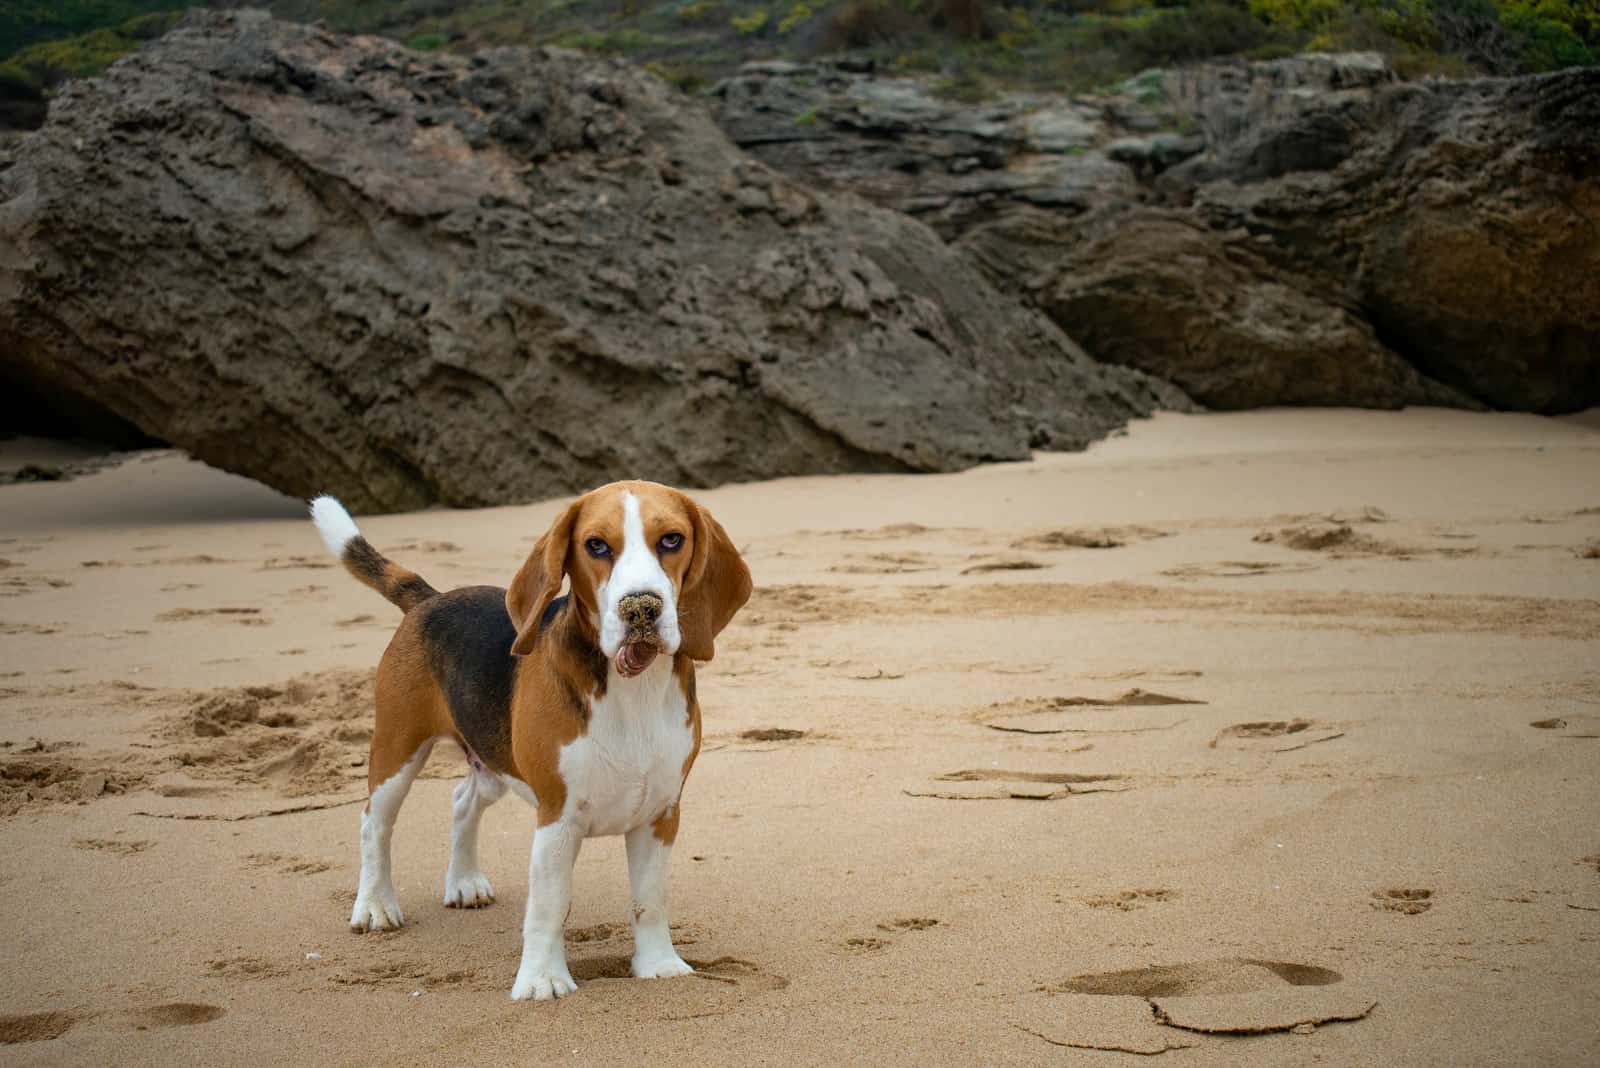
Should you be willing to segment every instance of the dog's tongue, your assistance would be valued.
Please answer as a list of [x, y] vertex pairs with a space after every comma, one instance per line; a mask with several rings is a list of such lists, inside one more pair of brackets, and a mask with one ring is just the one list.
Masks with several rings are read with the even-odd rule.
[[654, 660], [658, 651], [656, 646], [649, 642], [633, 642], [622, 645], [617, 654], [615, 660], [618, 672], [625, 677], [633, 677], [644, 671]]

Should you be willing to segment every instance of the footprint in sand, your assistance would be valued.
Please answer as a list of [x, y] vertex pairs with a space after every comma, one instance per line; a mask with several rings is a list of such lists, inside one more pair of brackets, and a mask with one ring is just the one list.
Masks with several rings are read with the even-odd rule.
[[28, 803], [61, 803], [91, 800], [107, 793], [119, 794], [142, 781], [142, 774], [136, 765], [127, 760], [117, 760], [115, 776], [73, 757], [52, 755], [56, 749], [75, 748], [80, 743], [61, 743], [49, 744], [37, 743], [5, 754], [0, 759], [0, 815], [11, 815]]
[[332, 972], [327, 978], [332, 985], [342, 987], [391, 987], [408, 991], [418, 990], [435, 990], [451, 987], [462, 987], [481, 991], [494, 990], [498, 981], [478, 968], [443, 969], [424, 961], [400, 960], [353, 966]]
[[462, 551], [460, 546], [452, 542], [441, 540], [409, 540], [381, 549], [385, 554], [392, 557], [396, 554], [403, 553], [450, 554], [458, 553]]
[[940, 561], [923, 553], [874, 553], [870, 554], [848, 554], [839, 562], [827, 568], [830, 572], [848, 574], [893, 574], [931, 571], [940, 566]]
[[[875, 924], [877, 930], [891, 934], [924, 931], [939, 925], [939, 919], [928, 917], [904, 917]], [[846, 949], [853, 952], [874, 952], [883, 950], [893, 945], [893, 940], [872, 936], [859, 936], [845, 939], [841, 944]]]
[[333, 862], [314, 858], [269, 852], [257, 852], [242, 855], [241, 859], [249, 868], [266, 869], [285, 874], [316, 874], [328, 871], [339, 866]]
[[1373, 891], [1371, 905], [1375, 910], [1395, 912], [1407, 915], [1417, 915], [1430, 909], [1433, 904], [1433, 891], [1429, 889], [1396, 888]]
[[1056, 993], [1143, 999], [1157, 1024], [1186, 1031], [1219, 1034], [1253, 1034], [1311, 1028], [1323, 1023], [1361, 1019], [1376, 1005], [1376, 999], [1356, 988], [1339, 986], [1344, 976], [1328, 968], [1288, 962], [1239, 958], [1150, 967], [1077, 976], [1047, 989]]
[[856, 952], [871, 952], [884, 949], [893, 944], [890, 940], [873, 937], [852, 937], [844, 940], [842, 944], [846, 949]]
[[[70, 588], [75, 584], [68, 580], [50, 576], [35, 575], [12, 575], [0, 580], [0, 596], [11, 597], [24, 595], [44, 589], [57, 589]], [[0, 559], [0, 566], [10, 562]]]
[[1073, 795], [1127, 790], [1133, 785], [1123, 775], [1020, 771], [993, 768], [960, 770], [936, 776], [927, 787], [904, 790], [908, 796], [958, 800], [1059, 800]]
[[270, 624], [270, 620], [262, 616], [262, 609], [254, 606], [234, 606], [211, 608], [179, 608], [160, 613], [155, 617], [158, 622], [177, 622], [216, 617], [221, 617], [227, 621], [248, 626], [261, 626]]
[[1139, 968], [1075, 976], [1049, 988], [1061, 992], [1109, 996], [1121, 995], [1148, 998], [1245, 993], [1285, 986], [1326, 986], [1341, 982], [1344, 977], [1337, 971], [1312, 965], [1244, 958], [1228, 959]]
[[1229, 726], [1220, 731], [1210, 742], [1210, 748], [1222, 748], [1284, 752], [1296, 750], [1344, 736], [1345, 731], [1308, 719], [1299, 718], [1291, 720], [1247, 722]]
[[1361, 1019], [1376, 1006], [1376, 998], [1342, 981], [1339, 972], [1308, 965], [1252, 959], [1230, 959], [1152, 967], [1078, 976], [1013, 1000], [1011, 1025], [1055, 1046], [1152, 1055], [1196, 1045], [1201, 1034], [1246, 1035], [1286, 1031], [1307, 1034], [1323, 1023]]
[[10, 622], [0, 621], [0, 636], [23, 635], [48, 635], [60, 632], [62, 626], [45, 624]]
[[[1253, 537], [1253, 542], [1278, 544], [1297, 551], [1326, 553], [1332, 558], [1378, 557], [1404, 560], [1420, 556], [1441, 556], [1454, 557], [1480, 555], [1480, 549], [1473, 546], [1427, 547], [1409, 546], [1357, 532], [1349, 524], [1323, 523], [1282, 528], [1277, 531], [1263, 531]], [[1441, 536], [1457, 539], [1469, 538], [1473, 535], [1449, 534]]]
[[1152, 903], [1164, 902], [1176, 898], [1179, 893], [1175, 890], [1160, 888], [1153, 889], [1136, 889], [1082, 899], [1088, 907], [1097, 909], [1110, 908], [1120, 911], [1132, 911], [1141, 909]]
[[1014, 558], [986, 559], [979, 558], [978, 562], [972, 564], [962, 569], [960, 573], [964, 575], [981, 574], [1005, 571], [1015, 571], [1036, 570], [1050, 568], [1051, 564], [1024, 558]]
[[1029, 535], [1012, 542], [1011, 547], [1020, 550], [1061, 550], [1077, 548], [1094, 549], [1108, 549], [1122, 547], [1132, 542], [1167, 537], [1172, 532], [1141, 526], [1049, 530]]
[[297, 556], [267, 558], [255, 570], [262, 571], [300, 569], [318, 570], [334, 568], [335, 564], [325, 557], [297, 555]]
[[807, 732], [802, 729], [775, 728], [760, 728], [746, 730], [740, 733], [739, 738], [746, 741], [755, 742], [781, 742], [798, 740], [805, 737]]
[[996, 703], [979, 716], [983, 725], [997, 731], [1027, 734], [1097, 733], [1132, 733], [1169, 729], [1187, 721], [1187, 716], [1169, 711], [1173, 706], [1200, 705], [1203, 701], [1133, 688], [1111, 698], [1093, 698], [1077, 696], [1038, 698]]
[[[725, 956], [708, 961], [684, 958], [694, 971], [691, 977], [735, 987], [746, 992], [764, 992], [784, 989], [790, 984], [786, 978], [767, 972], [755, 963], [737, 958]], [[568, 960], [569, 969], [574, 979], [583, 982], [605, 979], [632, 980], [631, 956], [616, 954]]]
[[568, 928], [563, 935], [567, 944], [582, 944], [608, 941], [621, 937], [629, 932], [630, 928], [622, 923], [606, 922], [579, 928]]
[[207, 962], [208, 975], [213, 978], [252, 980], [262, 980], [278, 977], [288, 973], [288, 968], [259, 957], [248, 955], [240, 955], [213, 959]]
[[1266, 561], [1222, 561], [1217, 563], [1184, 565], [1163, 570], [1162, 575], [1183, 580], [1206, 578], [1256, 577], [1271, 574], [1285, 574], [1317, 570], [1320, 565], [1307, 563], [1290, 564]]
[[[632, 937], [630, 925], [618, 922], [603, 922], [598, 924], [576, 928], [569, 928], [563, 933], [567, 945], [576, 946], [609, 942]], [[680, 946], [696, 944], [700, 939], [701, 929], [689, 924], [672, 924], [670, 928], [674, 944]]]
[[31, 1014], [0, 1016], [0, 1044], [13, 1044], [53, 1040], [65, 1034], [79, 1022], [79, 1018], [73, 1014], [61, 1011], [49, 1011]]
[[870, 529], [849, 529], [832, 532], [833, 536], [851, 540], [889, 540], [905, 538], [927, 533], [936, 532], [937, 528], [931, 528], [915, 523], [898, 523]]
[[205, 1004], [180, 1002], [158, 1005], [133, 1013], [134, 1029], [142, 1031], [203, 1024], [217, 1020], [226, 1014], [226, 1010], [219, 1006]]
[[78, 838], [73, 840], [72, 845], [76, 848], [88, 851], [109, 853], [120, 856], [131, 856], [151, 848], [155, 842], [139, 839], [112, 839]]
[[703, 979], [729, 984], [750, 992], [760, 992], [782, 990], [789, 985], [789, 979], [766, 971], [754, 962], [728, 956], [723, 956], [706, 962], [687, 957], [687, 962], [696, 969], [694, 974]]

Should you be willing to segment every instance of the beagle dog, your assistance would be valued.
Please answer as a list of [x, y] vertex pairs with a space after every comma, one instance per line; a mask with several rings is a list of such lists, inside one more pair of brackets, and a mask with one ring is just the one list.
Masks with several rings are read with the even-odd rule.
[[378, 667], [367, 804], [361, 817], [359, 889], [350, 922], [356, 932], [398, 928], [404, 921], [391, 874], [390, 841], [397, 812], [436, 741], [452, 739], [466, 754], [470, 772], [453, 792], [451, 847], [443, 904], [468, 909], [491, 904], [494, 893], [477, 860], [478, 827], [484, 810], [510, 788], [536, 809], [520, 965], [512, 991], [513, 1000], [559, 998], [577, 989], [566, 963], [563, 928], [570, 906], [573, 865], [587, 836], [625, 835], [633, 907], [633, 976], [656, 979], [692, 972], [670, 942], [665, 873], [679, 821], [679, 797], [702, 740], [693, 661], [713, 659], [715, 639], [752, 593], [751, 574], [720, 523], [681, 491], [634, 480], [607, 485], [573, 501], [538, 541], [507, 589], [478, 585], [442, 593], [375, 550], [334, 497], [311, 501], [311, 516], [328, 547], [352, 575], [406, 612]]

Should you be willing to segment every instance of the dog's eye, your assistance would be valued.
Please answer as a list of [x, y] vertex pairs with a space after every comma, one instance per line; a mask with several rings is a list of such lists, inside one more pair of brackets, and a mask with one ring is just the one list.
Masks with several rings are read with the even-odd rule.
[[602, 539], [596, 537], [588, 539], [585, 543], [585, 548], [591, 556], [598, 558], [608, 558], [611, 554], [611, 550], [608, 544]]
[[674, 532], [662, 536], [658, 543], [658, 547], [661, 552], [672, 552], [681, 548], [683, 541], [683, 534]]

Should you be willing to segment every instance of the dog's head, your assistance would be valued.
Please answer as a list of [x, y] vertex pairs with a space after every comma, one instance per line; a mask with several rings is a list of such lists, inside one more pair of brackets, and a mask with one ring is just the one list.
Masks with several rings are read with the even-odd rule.
[[749, 597], [753, 584], [747, 567], [719, 522], [684, 493], [652, 482], [618, 482], [590, 492], [573, 502], [541, 537], [508, 588], [507, 607], [518, 633], [511, 652], [524, 656], [533, 650], [550, 605], [559, 592], [564, 578], [569, 577], [573, 606], [605, 655], [625, 677], [641, 673], [659, 652], [685, 654], [697, 660], [712, 660], [715, 639]]

